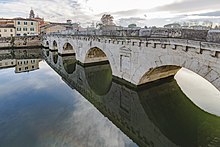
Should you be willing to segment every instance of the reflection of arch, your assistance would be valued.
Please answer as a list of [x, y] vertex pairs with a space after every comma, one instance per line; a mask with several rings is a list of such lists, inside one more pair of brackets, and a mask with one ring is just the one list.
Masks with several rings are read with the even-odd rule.
[[46, 54], [48, 58], [49, 55], [49, 50], [46, 50]]
[[[208, 114], [199, 108], [188, 99], [184, 94], [178, 85], [176, 81], [172, 78], [169, 78], [161, 80], [146, 84], [142, 89], [137, 92], [140, 98], [141, 104], [145, 111], [148, 117], [168, 139], [175, 143], [176, 145], [189, 147], [190, 146], [207, 146], [216, 136], [220, 137], [219, 132], [220, 128], [219, 126], [220, 118], [216, 116]], [[210, 124], [215, 125], [210, 128]]]
[[71, 74], [75, 71], [76, 67], [76, 60], [75, 56], [64, 56], [66, 57], [62, 57], [63, 64], [65, 71], [69, 74]]
[[58, 52], [52, 52], [53, 61], [56, 65], [58, 61]]
[[166, 65], [168, 66], [163, 66], [157, 67], [153, 69], [151, 69], [144, 74], [141, 78], [139, 82], [139, 85], [149, 82], [158, 80], [164, 78], [175, 75], [179, 70], [182, 67], [171, 65]]
[[74, 53], [76, 51], [72, 48], [74, 47], [69, 43], [65, 43], [63, 47], [63, 50], [70, 50], [74, 50]]
[[85, 59], [85, 63], [90, 63], [99, 62], [108, 61], [108, 59], [106, 55], [101, 49], [97, 47], [92, 47], [94, 48], [89, 49], [86, 55]]
[[85, 67], [85, 73], [87, 81], [90, 87], [93, 91], [96, 94], [100, 96], [106, 95], [110, 89], [111, 88], [112, 80], [112, 73], [111, 68], [109, 64], [104, 64], [106, 65], [99, 65], [95, 66]]
[[53, 44], [53, 50], [58, 50], [58, 46], [56, 41], [54, 39]]

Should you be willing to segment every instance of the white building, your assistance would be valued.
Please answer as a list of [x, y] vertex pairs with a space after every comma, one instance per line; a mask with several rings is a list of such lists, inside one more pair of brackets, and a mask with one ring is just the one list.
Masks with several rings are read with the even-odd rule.
[[10, 24], [0, 24], [0, 37], [10, 37], [15, 36], [15, 26]]
[[39, 31], [38, 28], [39, 30], [39, 24], [37, 20], [28, 19], [20, 18], [16, 18], [14, 19], [14, 23], [16, 30], [16, 36], [27, 36], [38, 35]]

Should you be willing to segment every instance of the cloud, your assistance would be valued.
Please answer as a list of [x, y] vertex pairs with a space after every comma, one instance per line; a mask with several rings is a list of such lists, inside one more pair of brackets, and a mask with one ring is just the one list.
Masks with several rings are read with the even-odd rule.
[[126, 17], [131, 16], [138, 15], [142, 14], [141, 15], [144, 13], [147, 13], [147, 10], [141, 9], [129, 9], [131, 10], [120, 11], [114, 12], [110, 14], [122, 17]]
[[117, 24], [124, 26], [128, 26], [128, 25], [133, 23], [136, 24], [138, 25], [136, 26], [143, 26], [145, 23], [146, 19], [141, 18], [137, 17], [131, 17], [129, 18], [119, 18], [121, 19], [117, 20]]
[[41, 17], [43, 17], [50, 21], [61, 21], [63, 22], [68, 19], [72, 19], [76, 22], [85, 21], [91, 18], [84, 7], [85, 0], [61, 0], [63, 1], [57, 0], [43, 0], [45, 1], [39, 0], [40, 1], [32, 0], [27, 0], [29, 1], [23, 0], [20, 0], [16, 1], [0, 2], [1, 7], [0, 12], [0, 17], [11, 17], [9, 18], [18, 17], [28, 17], [30, 9], [33, 8], [36, 14], [37, 14]]
[[181, 13], [184, 12], [190, 12], [201, 11], [208, 10], [213, 9], [211, 10], [219, 9], [220, 5], [219, 0], [210, 0], [212, 1], [204, 0], [181, 0], [183, 1], [178, 1], [170, 4], [158, 7], [157, 7], [151, 10], [158, 11], [165, 11]]
[[212, 17], [212, 16], [216, 17], [220, 17], [220, 11], [213, 11], [215, 12], [211, 12], [198, 14], [196, 15], [201, 16], [207, 16]]
[[[139, 3], [129, 0], [126, 1], [124, 0], [119, 1], [115, 0], [108, 1], [92, 0], [29, 0], [1, 0], [0, 3], [1, 8], [0, 11], [0, 17], [7, 17], [11, 18], [16, 17], [28, 17], [31, 7], [34, 9], [35, 13], [39, 15], [40, 17], [44, 17], [46, 21], [59, 22], [64, 22], [68, 19], [70, 19], [74, 22], [80, 22], [82, 27], [86, 27], [95, 22], [100, 21], [101, 16], [107, 13], [113, 15], [117, 24], [125, 26], [132, 23], [136, 20], [136, 24], [140, 26], [150, 25], [151, 26], [162, 26], [171, 20], [178, 21], [181, 19], [190, 19], [194, 18], [199, 19], [201, 18], [206, 19], [210, 19], [209, 16], [215, 16], [219, 15], [219, 9], [220, 5], [219, 0], [214, 0], [210, 1], [204, 0], [166, 0], [168, 1], [158, 0], [151, 1], [141, 0], [137, 2]], [[139, 18], [142, 20], [136, 19], [134, 18]]]

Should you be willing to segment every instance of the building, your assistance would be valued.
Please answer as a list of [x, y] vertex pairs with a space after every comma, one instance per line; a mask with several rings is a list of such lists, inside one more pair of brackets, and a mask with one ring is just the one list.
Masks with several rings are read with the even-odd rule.
[[38, 34], [40, 34], [41, 30], [40, 32], [40, 27], [45, 25], [49, 23], [46, 23], [44, 20], [44, 18], [40, 18], [37, 14], [37, 17], [35, 17], [35, 14], [33, 10], [32, 9], [30, 10], [29, 19], [34, 20], [38, 22]]
[[164, 28], [181, 28], [181, 25], [178, 23], [174, 23], [170, 24], [164, 25]]
[[77, 23], [70, 23], [70, 20], [67, 20], [67, 23], [50, 23], [41, 27], [41, 33], [44, 34], [54, 33], [66, 31], [71, 30], [75, 30], [75, 31], [79, 30], [79, 24]]
[[49, 23], [51, 24], [46, 24], [48, 25], [41, 26], [41, 34], [48, 34], [52, 33], [59, 32], [66, 30], [66, 27], [62, 25], [55, 23], [57, 24], [53, 23]]
[[9, 24], [14, 25], [14, 21], [11, 19], [4, 18], [0, 18], [0, 25], [3, 24]]
[[30, 19], [20, 18], [14, 18], [13, 21], [14, 19], [14, 23], [16, 30], [16, 36], [27, 36], [38, 35], [39, 33], [39, 26], [38, 21]]
[[0, 37], [11, 37], [15, 36], [15, 26], [12, 24], [0, 24]]
[[198, 30], [210, 30], [211, 28], [206, 26], [198, 25], [196, 26], [192, 26], [188, 27], [191, 29]]

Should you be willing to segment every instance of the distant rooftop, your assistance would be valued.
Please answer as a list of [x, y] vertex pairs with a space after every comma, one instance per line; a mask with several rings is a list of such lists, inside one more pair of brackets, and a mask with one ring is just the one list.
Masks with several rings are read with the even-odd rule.
[[0, 24], [0, 28], [15, 28], [15, 26], [11, 24]]
[[33, 19], [27, 18], [17, 17], [19, 18], [13, 18], [13, 20], [19, 20], [32, 21], [38, 21]]

